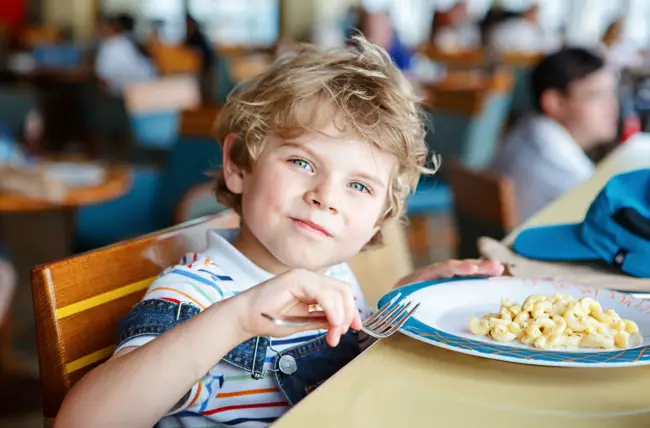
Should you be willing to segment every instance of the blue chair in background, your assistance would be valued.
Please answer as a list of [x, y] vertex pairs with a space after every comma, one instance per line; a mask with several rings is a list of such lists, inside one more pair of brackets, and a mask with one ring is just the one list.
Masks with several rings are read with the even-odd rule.
[[42, 68], [63, 69], [71, 69], [76, 67], [83, 61], [83, 50], [73, 44], [40, 44], [34, 47], [32, 54], [37, 66]]
[[214, 81], [212, 86], [213, 90], [213, 99], [216, 103], [221, 105], [225, 103], [228, 95], [237, 85], [230, 71], [230, 63], [228, 58], [222, 55], [216, 56], [215, 64], [213, 68], [213, 77]]
[[25, 121], [30, 111], [39, 109], [39, 100], [36, 92], [29, 89], [6, 86], [0, 88], [0, 123], [3, 123], [9, 133], [18, 136], [23, 135], [25, 128]]
[[511, 117], [515, 119], [530, 113], [535, 110], [535, 105], [533, 93], [532, 94], [531, 74], [533, 67], [543, 58], [543, 53], [524, 53], [513, 52], [501, 54], [501, 62], [512, 69], [514, 74], [514, 82], [512, 90]]
[[170, 75], [153, 80], [129, 85], [124, 92], [125, 105], [128, 112], [131, 134], [138, 149], [170, 150], [178, 139], [179, 134], [181, 113], [187, 109], [196, 109], [201, 103], [201, 96], [198, 80], [193, 76], [186, 76]]
[[164, 149], [169, 150], [179, 138], [179, 133], [180, 111], [162, 111], [164, 112], [137, 113], [129, 115], [129, 121], [131, 132], [137, 145], [146, 149]]
[[[427, 143], [431, 152], [440, 155], [442, 159], [442, 168], [436, 175], [423, 177], [416, 190], [407, 200], [407, 214], [411, 223], [410, 246], [416, 259], [426, 260], [432, 246], [430, 239], [431, 219], [436, 217], [447, 216], [454, 211], [454, 195], [449, 185], [445, 166], [448, 160], [456, 160], [468, 167], [480, 169], [489, 167], [500, 140], [502, 130], [511, 108], [512, 92], [512, 75], [507, 70], [497, 70], [490, 76], [485, 85], [470, 89], [462, 88], [456, 90], [446, 87], [438, 92], [433, 87], [432, 102], [428, 113], [432, 130], [427, 133]], [[444, 244], [451, 245], [455, 244], [447, 240]]]
[[192, 187], [212, 180], [208, 173], [219, 168], [222, 161], [220, 145], [208, 135], [181, 136], [173, 145], [163, 169], [135, 167], [132, 172], [132, 188], [126, 195], [116, 200], [99, 205], [82, 207], [78, 211], [75, 239], [77, 251], [93, 249], [126, 239], [155, 231], [173, 225], [175, 208], [185, 193]]
[[[431, 111], [431, 119], [433, 123], [433, 132], [427, 135], [427, 139], [430, 149], [442, 156], [444, 169], [444, 160], [453, 158], [472, 168], [488, 168], [501, 140], [503, 128], [507, 120], [512, 104], [512, 79], [510, 84], [498, 89], [477, 89], [475, 94], [468, 94], [460, 95], [453, 92], [444, 92], [438, 99], [439, 107], [434, 105]], [[443, 97], [449, 97], [449, 107]]]

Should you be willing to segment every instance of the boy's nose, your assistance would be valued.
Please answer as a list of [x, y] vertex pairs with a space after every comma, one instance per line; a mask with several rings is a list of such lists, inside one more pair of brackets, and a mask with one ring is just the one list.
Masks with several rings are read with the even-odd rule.
[[326, 188], [325, 189], [321, 187], [321, 188], [308, 192], [307, 192], [305, 196], [306, 202], [317, 209], [326, 210], [334, 214], [338, 214], [338, 210], [334, 201], [335, 199], [332, 191]]

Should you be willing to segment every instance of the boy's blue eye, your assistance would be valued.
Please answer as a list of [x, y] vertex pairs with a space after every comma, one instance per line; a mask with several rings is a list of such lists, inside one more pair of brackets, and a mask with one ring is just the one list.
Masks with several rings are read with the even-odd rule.
[[361, 192], [365, 192], [370, 193], [370, 191], [368, 187], [358, 182], [353, 182], [349, 184], [349, 187], [353, 188], [353, 189]]
[[313, 170], [313, 169], [310, 164], [310, 163], [305, 160], [301, 159], [292, 159], [291, 162], [301, 168], [306, 169]]

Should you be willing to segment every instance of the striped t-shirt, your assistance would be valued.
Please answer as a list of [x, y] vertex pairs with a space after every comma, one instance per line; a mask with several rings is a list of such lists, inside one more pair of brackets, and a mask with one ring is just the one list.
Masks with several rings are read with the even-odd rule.
[[[227, 426], [246, 427], [265, 427], [278, 418], [290, 407], [284, 396], [279, 390], [271, 371], [274, 352], [297, 346], [321, 335], [326, 330], [314, 330], [282, 338], [272, 338], [264, 366], [262, 379], [252, 379], [251, 373], [222, 362], [217, 363], [191, 390], [186, 402], [173, 412], [162, 419], [157, 426], [162, 428]], [[204, 252], [187, 254], [179, 264], [166, 269], [147, 290], [144, 299], [162, 299], [174, 302], [187, 302], [204, 309], [221, 300], [226, 299], [270, 279], [274, 276], [255, 265], [230, 244], [238, 230], [208, 232], [208, 247]], [[346, 263], [330, 268], [325, 274], [350, 283], [356, 303], [362, 319], [368, 317], [371, 311], [351, 270]], [[155, 337], [134, 337], [120, 345], [116, 352], [127, 347], [142, 346]]]

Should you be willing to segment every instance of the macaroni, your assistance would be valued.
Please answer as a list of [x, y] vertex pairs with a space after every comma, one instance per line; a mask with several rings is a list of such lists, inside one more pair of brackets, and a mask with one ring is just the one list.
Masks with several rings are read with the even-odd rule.
[[502, 300], [499, 312], [487, 314], [481, 318], [473, 317], [469, 320], [469, 329], [473, 335], [488, 336], [499, 342], [511, 342], [517, 340], [522, 343], [541, 349], [580, 347], [584, 348], [623, 349], [640, 345], [642, 338], [637, 325], [634, 321], [622, 318], [612, 309], [603, 311], [599, 302], [589, 297], [585, 297], [578, 300], [567, 294], [555, 294], [551, 296], [530, 295], [521, 306], [506, 299]]

